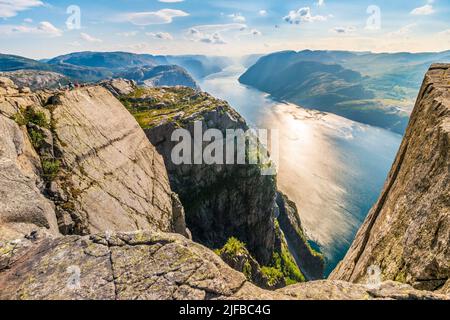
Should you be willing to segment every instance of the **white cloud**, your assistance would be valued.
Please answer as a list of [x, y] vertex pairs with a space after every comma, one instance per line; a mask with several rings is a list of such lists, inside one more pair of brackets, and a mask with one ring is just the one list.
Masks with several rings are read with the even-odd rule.
[[102, 42], [102, 40], [94, 37], [86, 33], [80, 33], [80, 37], [85, 41], [93, 43], [96, 42]]
[[226, 42], [221, 36], [218, 32], [210, 33], [204, 33], [199, 30], [195, 28], [191, 28], [190, 30], [189, 28], [188, 35], [190, 36], [190, 40], [195, 41], [212, 44], [226, 44]]
[[37, 26], [21, 25], [4, 25], [0, 26], [0, 35], [5, 35], [12, 36], [10, 35], [30, 34], [46, 36], [52, 37], [56, 37], [61, 36], [63, 32], [47, 21], [42, 21]]
[[252, 29], [250, 30], [249, 31], [249, 32], [242, 34], [245, 36], [261, 36], [262, 34], [262, 32], [256, 29]]
[[155, 12], [140, 12], [132, 13], [125, 15], [125, 19], [136, 25], [145, 26], [155, 24], [167, 24], [172, 23], [173, 19], [177, 17], [182, 17], [189, 16], [189, 13], [185, 12], [181, 10], [167, 9], [163, 9]]
[[325, 1], [323, 0], [317, 0], [319, 1], [315, 4], [320, 7], [325, 5]]
[[227, 42], [223, 37], [223, 33], [230, 32], [243, 31], [248, 29], [247, 25], [239, 23], [232, 23], [230, 24], [204, 25], [196, 26], [189, 29], [187, 35], [189, 40], [194, 41], [212, 44], [226, 44]]
[[267, 11], [265, 10], [261, 10], [258, 12], [260, 16], [266, 16], [267, 15]]
[[56, 36], [60, 36], [62, 35], [62, 31], [57, 28], [49, 22], [45, 21], [42, 22], [41, 21], [37, 29], [41, 32], [49, 35]]
[[413, 9], [411, 12], [412, 15], [429, 15], [434, 13], [434, 9], [432, 5], [430, 4], [429, 4], [424, 5], [424, 6]]
[[252, 29], [251, 32], [251, 34], [255, 36], [259, 36], [263, 34], [258, 30], [256, 29]]
[[312, 16], [311, 9], [308, 7], [304, 7], [296, 11], [294, 10], [290, 11], [288, 15], [283, 18], [285, 21], [291, 24], [297, 24], [297, 25], [303, 22], [308, 22], [323, 21], [327, 20], [327, 17], [319, 15], [314, 16], [313, 14]]
[[44, 2], [37, 0], [0, 0], [0, 18], [8, 18], [16, 16], [20, 11], [24, 11], [30, 9], [34, 7], [42, 6]]
[[388, 36], [391, 37], [403, 37], [410, 33], [411, 29], [413, 29], [416, 25], [414, 22], [413, 24], [409, 24], [403, 27], [396, 31], [388, 33]]
[[164, 40], [173, 40], [173, 36], [169, 33], [165, 32], [161, 32], [153, 33], [149, 32], [151, 33], [146, 33], [146, 35], [159, 39]]
[[331, 28], [331, 33], [332, 32], [343, 35], [344, 34], [351, 34], [355, 32], [356, 30], [357, 29], [353, 26], [346, 26], [344, 27], [336, 27], [332, 29]]
[[25, 21], [23, 22], [28, 23], [33, 23], [33, 19], [29, 18], [27, 18], [23, 20]]
[[242, 13], [234, 13], [236, 14], [231, 14], [227, 16], [231, 18], [233, 18], [231, 19], [235, 22], [243, 23], [246, 22], [246, 18], [242, 15], [240, 14]]

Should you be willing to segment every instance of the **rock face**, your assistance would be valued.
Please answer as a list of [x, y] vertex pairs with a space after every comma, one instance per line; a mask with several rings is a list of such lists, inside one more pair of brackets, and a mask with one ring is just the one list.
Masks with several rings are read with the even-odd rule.
[[172, 162], [172, 150], [178, 143], [171, 140], [172, 133], [178, 128], [185, 128], [194, 138], [194, 122], [200, 122], [203, 132], [210, 128], [217, 129], [224, 133], [228, 129], [248, 129], [244, 119], [225, 102], [215, 99], [209, 95], [187, 88], [147, 89], [138, 96], [130, 95], [126, 101], [132, 104], [132, 112], [145, 131], [149, 139], [163, 157], [168, 171], [172, 189], [179, 195], [185, 209], [187, 225], [193, 234], [193, 239], [211, 248], [221, 248], [232, 235], [245, 243], [249, 250], [262, 264], [268, 263], [272, 257], [275, 240], [274, 215], [275, 206], [276, 186], [274, 176], [262, 176], [259, 165], [226, 165], [190, 164], [177, 165]]
[[259, 288], [246, 281], [244, 275], [232, 269], [210, 250], [179, 235], [150, 232], [137, 232], [133, 233], [115, 233], [82, 237], [78, 236], [70, 236], [58, 238], [49, 238], [38, 233], [28, 238], [0, 244], [0, 299], [36, 300], [41, 299], [82, 299], [111, 300], [115, 299], [176, 300], [241, 299], [263, 300], [280, 299], [443, 299], [447, 296], [414, 290], [408, 286], [389, 282], [372, 289], [363, 286], [340, 281], [321, 281], [291, 286], [277, 291], [267, 291]]
[[37, 173], [41, 172], [41, 165], [38, 157], [35, 153], [28, 138], [27, 132], [22, 129], [12, 120], [0, 115], [0, 130], [2, 133], [0, 139], [0, 239], [10, 239], [25, 235], [37, 227], [46, 229], [53, 234], [58, 234], [58, 229], [53, 204], [41, 194], [38, 185], [42, 183]]
[[[262, 164], [205, 164], [194, 164], [196, 159], [192, 158], [189, 164], [175, 164], [171, 154], [178, 142], [171, 139], [174, 131], [180, 128], [187, 130], [192, 138], [196, 134], [195, 124], [205, 132], [209, 129], [217, 130], [223, 134], [218, 143], [225, 142], [227, 129], [246, 131], [248, 127], [244, 119], [224, 101], [216, 99], [206, 93], [198, 92], [188, 88], [139, 89], [135, 93], [121, 99], [134, 115], [145, 131], [149, 139], [163, 157], [167, 168], [172, 189], [179, 195], [186, 212], [186, 221], [194, 240], [214, 249], [221, 248], [232, 236], [243, 242], [250, 253], [262, 265], [266, 266], [274, 261], [274, 253], [278, 252], [288, 265], [290, 260], [284, 235], [278, 228], [275, 220], [279, 211], [287, 212], [285, 202], [276, 203], [277, 192], [276, 176], [262, 175]], [[296, 218], [283, 220], [282, 231], [284, 226], [288, 227], [294, 225], [289, 231], [289, 240], [293, 245], [292, 250], [300, 250], [294, 263], [307, 269], [308, 279], [323, 278], [323, 258], [308, 246], [298, 217]], [[241, 271], [244, 262], [250, 262], [254, 270], [252, 280], [259, 285], [272, 288], [277, 285], [267, 285], [252, 259], [244, 259], [237, 257], [226, 257], [230, 265]], [[299, 280], [305, 277], [299, 273], [292, 270], [284, 274], [289, 278]], [[277, 279], [274, 283], [283, 283], [284, 279]], [[203, 148], [207, 147], [208, 143], [203, 143]], [[291, 215], [299, 215], [296, 211]], [[224, 147], [223, 154], [227, 151]]]
[[396, 280], [410, 284], [419, 289], [449, 291], [450, 259], [450, 146], [450, 65], [437, 64], [432, 66], [426, 75], [404, 139], [380, 198], [367, 217], [347, 255], [332, 274], [330, 278], [356, 282], [364, 281], [369, 266], [380, 267], [383, 280]]
[[23, 88], [29, 88], [32, 90], [55, 89], [59, 87], [59, 84], [66, 85], [69, 81], [69, 79], [62, 75], [58, 73], [45, 71], [27, 70], [18, 70], [20, 71], [6, 72], [0, 72], [0, 77], [6, 77], [12, 80], [18, 87]]
[[133, 118], [107, 90], [99, 87], [90, 87], [66, 93], [56, 97], [52, 106], [52, 119], [56, 148], [58, 152], [58, 159], [62, 164], [62, 170], [53, 182], [56, 186], [55, 198], [63, 203], [57, 206], [59, 215], [70, 221], [67, 228], [74, 228], [77, 233], [86, 234], [102, 231], [128, 231], [153, 228], [165, 231], [171, 231], [172, 223], [172, 206], [171, 191], [162, 159], [148, 140]]
[[[40, 176], [42, 169], [40, 160], [29, 139], [26, 128], [20, 126], [9, 117], [14, 113], [16, 104], [8, 100], [4, 96], [0, 96], [0, 240], [20, 238], [37, 228], [42, 228], [54, 235], [59, 235], [53, 204], [41, 194], [43, 182]], [[10, 79], [0, 78], [0, 90], [12, 95], [19, 94], [17, 89]], [[27, 98], [19, 101], [26, 104], [30, 102]]]
[[134, 81], [120, 78], [116, 79], [106, 80], [99, 83], [100, 85], [104, 87], [109, 91], [116, 97], [122, 96], [123, 95], [127, 95], [133, 92], [136, 88], [136, 84]]
[[[1, 128], [2, 183], [0, 187], [2, 195], [1, 227], [10, 230], [16, 224], [31, 224], [38, 227], [45, 227], [54, 234], [58, 232], [55, 220], [62, 234], [86, 234], [105, 231], [127, 231], [153, 229], [170, 232], [179, 232], [188, 236], [183, 221], [185, 214], [171, 191], [163, 160], [134, 119], [121, 104], [106, 89], [94, 86], [67, 92], [45, 93], [20, 93], [9, 79], [0, 78], [0, 83], [4, 93], [0, 96]], [[177, 214], [173, 216], [173, 205], [177, 210]], [[30, 228], [25, 228], [23, 232], [31, 232]]]
[[291, 252], [293, 253], [293, 256], [304, 275], [307, 280], [315, 280], [324, 278], [323, 272], [325, 267], [323, 256], [312, 249], [306, 236], [301, 223], [300, 216], [295, 203], [289, 200], [286, 195], [279, 192], [277, 198], [277, 202], [280, 212], [278, 219], [280, 227], [283, 231]]

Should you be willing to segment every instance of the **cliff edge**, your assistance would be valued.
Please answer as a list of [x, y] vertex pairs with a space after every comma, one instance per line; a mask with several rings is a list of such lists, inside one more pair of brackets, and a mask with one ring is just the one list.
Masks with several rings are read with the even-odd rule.
[[407, 131], [380, 198], [367, 217], [347, 255], [329, 278], [355, 282], [365, 281], [369, 267], [373, 270], [379, 268], [383, 280], [394, 280], [412, 285], [419, 289], [449, 291], [450, 287], [450, 155], [450, 64], [433, 64], [426, 75], [415, 106]]

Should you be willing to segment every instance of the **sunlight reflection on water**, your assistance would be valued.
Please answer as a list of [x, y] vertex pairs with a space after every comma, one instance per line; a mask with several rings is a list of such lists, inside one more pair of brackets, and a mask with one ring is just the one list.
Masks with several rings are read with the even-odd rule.
[[280, 150], [278, 184], [280, 189], [284, 192], [297, 204], [303, 224], [310, 238], [319, 244], [328, 261], [327, 275], [343, 257], [351, 243], [357, 230], [378, 196], [401, 141], [401, 136], [385, 130], [360, 124], [338, 116], [317, 111], [304, 109], [292, 104], [282, 103], [272, 100], [264, 93], [240, 84], [237, 79], [244, 70], [242, 67], [232, 67], [221, 73], [211, 76], [200, 83], [201, 88], [219, 98], [226, 100], [246, 119], [250, 126], [279, 130], [280, 142]]

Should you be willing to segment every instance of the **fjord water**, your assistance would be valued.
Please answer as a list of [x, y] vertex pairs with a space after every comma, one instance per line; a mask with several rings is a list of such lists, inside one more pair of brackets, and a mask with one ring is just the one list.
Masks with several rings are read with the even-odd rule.
[[296, 105], [279, 102], [271, 99], [267, 94], [240, 84], [237, 78], [246, 70], [241, 66], [233, 66], [220, 73], [212, 75], [200, 82], [201, 88], [214, 96], [228, 101], [245, 119], [253, 127], [279, 130], [279, 140], [278, 187], [297, 204], [303, 224], [310, 238], [319, 245], [327, 260], [326, 275], [330, 273], [346, 253], [357, 231], [372, 206], [376, 202], [402, 139], [399, 135], [386, 130], [365, 125], [331, 114], [304, 109]]

